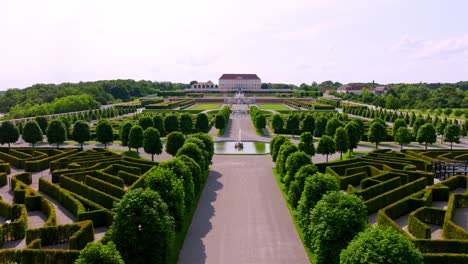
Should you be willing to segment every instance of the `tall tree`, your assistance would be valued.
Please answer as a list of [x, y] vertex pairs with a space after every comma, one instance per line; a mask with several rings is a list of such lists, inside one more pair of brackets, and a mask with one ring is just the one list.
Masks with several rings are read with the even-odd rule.
[[326, 134], [331, 137], [333, 137], [335, 134], [337, 128], [343, 126], [343, 124], [338, 118], [334, 117], [327, 121], [326, 128]]
[[340, 160], [342, 160], [342, 157], [343, 153], [347, 151], [349, 147], [349, 140], [348, 135], [346, 131], [343, 127], [338, 127], [335, 132], [334, 138], [336, 147], [336, 150], [340, 152]]
[[59, 148], [59, 145], [64, 143], [67, 139], [67, 132], [65, 126], [61, 121], [56, 119], [50, 122], [47, 128], [47, 135], [48, 143], [51, 144], [56, 144], [57, 148]]
[[303, 132], [300, 136], [300, 140], [298, 144], [298, 149], [305, 152], [307, 154], [311, 156], [312, 156], [315, 154], [315, 150], [313, 142], [313, 136], [311, 132]]
[[[113, 210], [115, 214], [112, 226], [111, 239], [115, 243], [125, 262], [130, 263], [142, 264], [147, 263], [167, 263], [174, 242], [175, 232], [174, 218], [170, 214], [166, 204], [157, 192], [149, 189], [137, 189], [128, 192], [115, 206]], [[157, 241], [157, 247], [154, 246], [154, 241]]]
[[405, 126], [401, 127], [400, 127], [394, 136], [394, 140], [400, 144], [400, 150], [402, 150], [403, 146], [408, 144], [411, 143], [412, 137], [412, 135], [409, 129]]
[[315, 130], [314, 135], [317, 137], [322, 137], [322, 135], [326, 133], [326, 127], [327, 121], [322, 115], [317, 118], [316, 117], [315, 124]]
[[392, 130], [392, 134], [394, 138], [397, 132], [400, 127], [407, 127], [406, 123], [405, 123], [404, 119], [400, 118], [396, 119], [393, 123]]
[[208, 116], [204, 113], [199, 113], [196, 118], [195, 126], [195, 130], [198, 132], [208, 133], [210, 128], [209, 127], [209, 121]]
[[166, 135], [166, 132], [163, 118], [159, 115], [155, 115], [153, 118], [154, 127], [157, 129], [162, 137]]
[[48, 125], [48, 119], [46, 117], [42, 116], [39, 116], [35, 118], [35, 120], [38, 124], [42, 132], [42, 134], [46, 134], [46, 130]]
[[114, 138], [113, 131], [111, 124], [107, 119], [100, 119], [97, 124], [96, 129], [96, 137], [97, 141], [102, 143], [104, 144], [104, 148], [106, 148], [108, 143], [112, 143]]
[[129, 139], [128, 143], [129, 147], [134, 148], [136, 148], [136, 151], [139, 152], [139, 148], [143, 146], [143, 136], [144, 132], [142, 127], [138, 125], [134, 125], [131, 129], [129, 135]]
[[180, 120], [179, 125], [180, 123], [180, 128], [181, 132], [185, 135], [187, 135], [191, 133], [193, 129], [193, 123], [192, 119], [190, 115], [186, 113], [185, 113], [180, 116]]
[[295, 114], [290, 114], [288, 118], [286, 124], [286, 129], [289, 130], [293, 138], [295, 133], [299, 128], [300, 124], [300, 120], [298, 116]]
[[162, 153], [162, 144], [158, 130], [154, 128], [149, 128], [144, 131], [143, 140], [143, 145], [145, 153], [151, 154], [152, 161], [154, 161], [154, 155], [158, 153], [158, 155]]
[[326, 162], [328, 162], [328, 155], [333, 154], [336, 152], [335, 143], [333, 138], [327, 135], [323, 135], [318, 142], [317, 151], [318, 154], [326, 155]]
[[265, 115], [264, 115], [260, 113], [255, 117], [254, 124], [255, 122], [255, 127], [259, 130], [261, 130], [265, 128], [266, 124], [266, 119]]
[[302, 121], [302, 132], [310, 132], [313, 136], [315, 129], [315, 120], [313, 115], [311, 114], [307, 114]]
[[142, 127], [143, 130], [145, 130], [150, 127], [152, 127], [154, 126], [153, 119], [151, 117], [147, 116], [142, 116], [138, 121], [138, 125]]
[[170, 133], [174, 131], [178, 131], [179, 129], [179, 121], [176, 115], [172, 114], [170, 114], [166, 116], [164, 120], [164, 124], [166, 132], [166, 133]]
[[378, 144], [384, 140], [386, 139], [387, 135], [386, 129], [384, 125], [383, 125], [379, 122], [375, 122], [371, 124], [368, 134], [368, 137], [369, 141], [375, 143], [376, 149], [378, 148]]
[[220, 130], [225, 128], [226, 126], [226, 121], [224, 115], [218, 113], [215, 117], [215, 128], [219, 129]]
[[427, 146], [428, 144], [432, 144], [436, 142], [437, 137], [435, 129], [432, 124], [428, 123], [426, 124], [425, 124], [420, 128], [419, 128], [417, 136], [417, 140], [420, 144], [424, 143], [425, 145], [425, 150], [427, 150]]
[[8, 143], [8, 147], [10, 148], [10, 144], [15, 142], [18, 141], [20, 133], [19, 134], [19, 130], [15, 125], [15, 124], [10, 121], [3, 121], [0, 127], [0, 142], [1, 144]]
[[437, 123], [436, 129], [436, 133], [441, 136], [441, 145], [443, 142], [445, 130], [448, 124], [449, 123], [443, 122], [439, 121], [441, 122]]
[[367, 209], [363, 200], [357, 196], [334, 191], [325, 194], [321, 200], [316, 204], [315, 208], [311, 211], [309, 227], [304, 234], [310, 238], [310, 247], [317, 256], [316, 264], [320, 264], [324, 263], [339, 264], [339, 254], [357, 234], [362, 231], [367, 227]]
[[274, 114], [272, 118], [272, 122], [271, 124], [274, 131], [277, 135], [280, 131], [282, 131], [284, 126], [284, 122], [280, 115], [278, 114]]
[[453, 148], [453, 143], [460, 143], [461, 129], [459, 125], [457, 124], [451, 124], [446, 127], [444, 135], [446, 141], [450, 142], [450, 147], [452, 151]]
[[31, 143], [33, 148], [34, 148], [36, 142], [42, 141], [43, 137], [42, 131], [38, 124], [35, 120], [31, 120], [26, 123], [24, 127], [23, 135], [22, 136], [25, 142], [30, 143]]
[[348, 135], [349, 143], [349, 149], [350, 155], [353, 151], [353, 149], [357, 148], [359, 142], [360, 142], [362, 134], [360, 128], [359, 128], [357, 123], [353, 122], [349, 122], [345, 125], [345, 129]]
[[83, 149], [83, 143], [90, 140], [91, 139], [90, 130], [88, 123], [84, 121], [80, 120], [79, 120], [75, 122], [73, 126], [73, 131], [72, 133], [73, 139], [81, 145], [81, 149]]
[[[133, 126], [133, 123], [129, 121], [126, 122], [122, 124], [119, 131], [119, 135], [122, 145], [124, 146], [128, 146], [129, 138], [130, 131]], [[129, 145], [129, 152], [130, 150], [131, 149]]]
[[185, 141], [185, 136], [180, 132], [175, 131], [170, 133], [169, 134], [167, 137], [166, 148], [166, 152], [171, 155], [174, 156], [176, 155], [178, 150], [181, 148]]

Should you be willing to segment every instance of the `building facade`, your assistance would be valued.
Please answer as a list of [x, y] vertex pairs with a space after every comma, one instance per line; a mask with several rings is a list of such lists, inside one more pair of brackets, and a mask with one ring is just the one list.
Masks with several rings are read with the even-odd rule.
[[255, 74], [223, 74], [219, 79], [219, 88], [221, 89], [244, 90], [248, 90], [261, 89], [261, 79]]
[[209, 82], [197, 82], [192, 84], [191, 87], [193, 89], [209, 89], [218, 88], [218, 85], [215, 84], [211, 81], [207, 81]]

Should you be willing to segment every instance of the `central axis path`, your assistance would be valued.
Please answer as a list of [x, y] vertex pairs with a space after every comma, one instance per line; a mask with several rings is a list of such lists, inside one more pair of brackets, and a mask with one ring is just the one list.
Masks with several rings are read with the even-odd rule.
[[[210, 173], [179, 257], [179, 263], [236, 263], [309, 263], [308, 259], [276, 181], [272, 171], [273, 165], [270, 155], [215, 155]], [[233, 117], [232, 123], [239, 124], [237, 119], [246, 117]], [[242, 127], [243, 131], [249, 131], [253, 128]], [[252, 124], [241, 121], [243, 125]]]

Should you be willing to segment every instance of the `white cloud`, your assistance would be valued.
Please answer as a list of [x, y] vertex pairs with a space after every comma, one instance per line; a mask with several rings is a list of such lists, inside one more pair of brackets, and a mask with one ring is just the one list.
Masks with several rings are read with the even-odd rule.
[[407, 54], [414, 58], [419, 59], [445, 59], [453, 56], [462, 54], [463, 56], [468, 50], [468, 35], [451, 38], [434, 40], [425, 40], [412, 38], [406, 35], [407, 36], [402, 37], [398, 43], [391, 48], [392, 51]]

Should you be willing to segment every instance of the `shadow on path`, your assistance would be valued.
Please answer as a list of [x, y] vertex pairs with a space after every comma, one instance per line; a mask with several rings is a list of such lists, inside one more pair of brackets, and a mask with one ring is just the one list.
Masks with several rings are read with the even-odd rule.
[[205, 185], [204, 189], [187, 235], [182, 249], [180, 253], [178, 263], [205, 263], [206, 259], [206, 249], [203, 240], [212, 228], [211, 219], [215, 215], [215, 210], [212, 204], [217, 199], [217, 192], [223, 188], [223, 184], [219, 180], [223, 175], [216, 171], [211, 171]]

